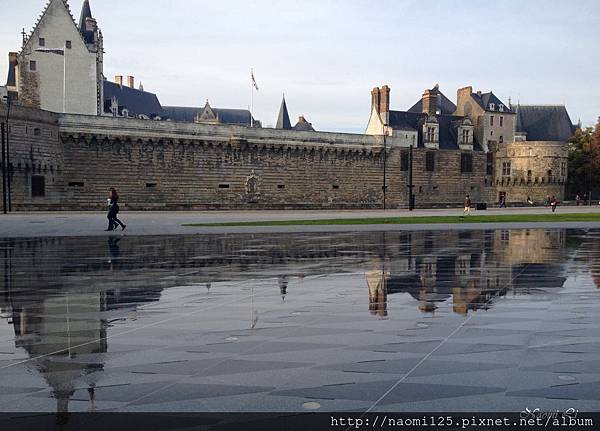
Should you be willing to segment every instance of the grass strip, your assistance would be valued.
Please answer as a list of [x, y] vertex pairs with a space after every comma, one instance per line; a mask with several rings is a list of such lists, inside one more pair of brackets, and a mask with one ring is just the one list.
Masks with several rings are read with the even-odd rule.
[[388, 224], [450, 224], [473, 223], [512, 223], [535, 222], [600, 222], [600, 213], [549, 213], [547, 214], [517, 214], [495, 215], [445, 216], [389, 217], [361, 218], [335, 219], [297, 220], [283, 220], [235, 222], [199, 223], [183, 224], [183, 226], [194, 227], [217, 227], [272, 226], [321, 225], [365, 225]]

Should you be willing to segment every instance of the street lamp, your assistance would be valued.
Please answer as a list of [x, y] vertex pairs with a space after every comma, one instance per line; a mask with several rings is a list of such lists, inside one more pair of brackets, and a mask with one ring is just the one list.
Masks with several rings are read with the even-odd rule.
[[413, 145], [412, 143], [409, 147], [409, 176], [408, 180], [409, 184], [408, 183], [409, 195], [409, 211], [413, 211], [414, 207], [414, 202], [413, 187], [414, 189], [413, 180]]
[[3, 197], [3, 213], [6, 214], [12, 210], [11, 199], [11, 181], [9, 169], [10, 168], [9, 125], [9, 120], [11, 105], [10, 93], [7, 93], [6, 97], [7, 109], [5, 121], [1, 125], [2, 157], [1, 155], [2, 163], [2, 175]]
[[35, 50], [36, 52], [47, 53], [55, 54], [63, 56], [63, 107], [62, 112], [66, 114], [66, 52], [67, 50], [66, 45], [62, 48], [38, 48]]
[[386, 191], [387, 187], [386, 182], [386, 172], [387, 158], [386, 137], [388, 124], [383, 124], [383, 149], [384, 155], [383, 153], [384, 158], [383, 165], [383, 188], [382, 186], [383, 194], [383, 209], [386, 210]]

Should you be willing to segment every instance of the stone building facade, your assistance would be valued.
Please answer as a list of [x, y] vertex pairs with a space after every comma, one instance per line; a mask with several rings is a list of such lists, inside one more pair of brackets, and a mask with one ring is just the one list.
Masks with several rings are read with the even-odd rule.
[[102, 114], [103, 86], [103, 42], [102, 35], [95, 20], [91, 15], [89, 3], [85, 0], [82, 9], [79, 23], [75, 22], [66, 0], [50, 0], [30, 34], [23, 37], [23, 44], [19, 53], [9, 53], [10, 67], [8, 87], [15, 89], [22, 105], [54, 112], [68, 112], [92, 115]]

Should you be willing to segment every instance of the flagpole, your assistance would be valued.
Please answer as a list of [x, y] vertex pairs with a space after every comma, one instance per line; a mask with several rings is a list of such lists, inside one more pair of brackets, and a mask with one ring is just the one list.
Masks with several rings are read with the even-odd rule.
[[252, 79], [253, 75], [253, 70], [251, 67], [251, 111], [250, 109], [251, 116], [250, 123], [251, 129], [253, 126], [253, 90], [254, 92]]

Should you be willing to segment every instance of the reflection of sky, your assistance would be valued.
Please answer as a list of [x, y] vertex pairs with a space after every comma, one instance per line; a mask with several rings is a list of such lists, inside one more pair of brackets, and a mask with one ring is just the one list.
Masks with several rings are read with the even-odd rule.
[[[482, 2], [473, 0], [427, 2], [411, 0], [273, 2], [269, 0], [201, 2], [173, 0], [151, 7], [143, 0], [90, 0], [92, 12], [99, 22], [105, 41], [105, 75], [111, 79], [115, 74], [135, 75], [148, 91], [156, 92], [164, 105], [202, 106], [207, 98], [214, 107], [246, 108], [250, 103], [249, 71], [253, 66], [260, 90], [254, 99], [256, 117], [266, 125], [275, 123], [282, 93], [285, 92], [292, 121], [302, 114], [320, 130], [364, 131], [369, 114], [370, 88], [386, 83], [391, 86], [392, 109], [408, 109], [424, 91], [437, 83], [448, 97], [455, 100], [457, 88], [469, 85], [484, 91], [493, 90], [506, 104], [511, 96], [513, 101], [543, 104], [565, 103], [575, 123], [579, 117], [587, 125], [596, 121], [598, 92], [596, 77], [600, 75], [599, 57], [594, 54], [599, 37], [600, 5], [596, 0], [572, 2], [553, 0]], [[18, 50], [22, 26], [30, 30], [44, 5], [42, 0], [0, 0], [3, 10], [3, 25], [0, 31], [0, 77], [4, 79], [8, 50]], [[82, 0], [70, 0], [74, 15], [78, 18]]]

